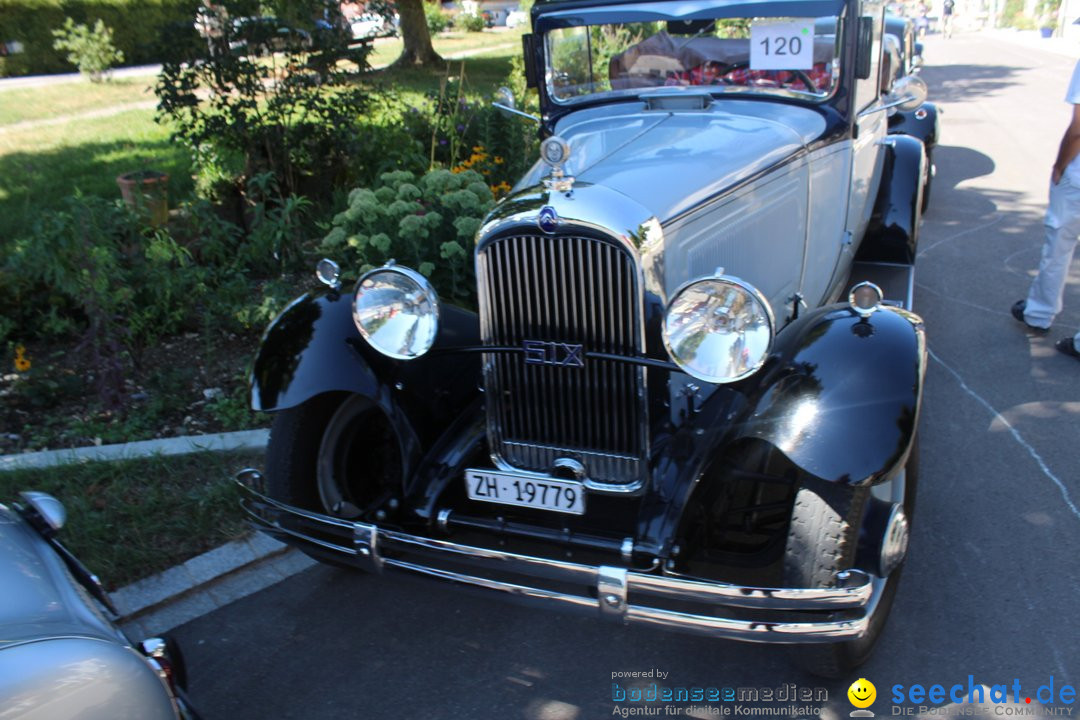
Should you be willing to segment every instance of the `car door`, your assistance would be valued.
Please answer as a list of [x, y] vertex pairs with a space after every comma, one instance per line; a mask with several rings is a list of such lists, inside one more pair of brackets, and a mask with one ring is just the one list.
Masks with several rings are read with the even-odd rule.
[[884, 157], [883, 142], [887, 133], [887, 113], [879, 109], [882, 103], [880, 83], [884, 8], [882, 2], [861, 2], [861, 11], [856, 30], [861, 32], [859, 53], [869, 53], [868, 61], [862, 64], [864, 77], [855, 79], [855, 117], [853, 130], [850, 199], [848, 208], [847, 229], [853, 242], [848, 245], [843, 260], [849, 264], [854, 251], [867, 229], [879, 188]]

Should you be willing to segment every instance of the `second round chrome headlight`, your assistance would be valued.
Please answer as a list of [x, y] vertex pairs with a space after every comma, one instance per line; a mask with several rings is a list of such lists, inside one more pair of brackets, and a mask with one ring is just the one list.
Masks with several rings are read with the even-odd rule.
[[393, 358], [407, 360], [416, 358], [427, 352], [433, 344], [438, 331], [439, 303], [435, 289], [423, 275], [406, 267], [388, 266], [370, 271], [361, 277], [356, 286], [353, 302], [353, 319], [360, 333], [370, 345], [383, 354]]
[[745, 378], [760, 369], [770, 351], [774, 334], [774, 323], [771, 309], [767, 301], [756, 288], [734, 277], [721, 276], [694, 281], [679, 289], [669, 304], [664, 320], [663, 337], [670, 356], [686, 373], [700, 380], [715, 383], [729, 383]]

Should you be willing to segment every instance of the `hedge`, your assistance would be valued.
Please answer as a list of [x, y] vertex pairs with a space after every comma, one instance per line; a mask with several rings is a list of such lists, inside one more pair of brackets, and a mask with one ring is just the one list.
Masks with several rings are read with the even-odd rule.
[[65, 53], [53, 49], [53, 30], [61, 27], [66, 17], [71, 17], [78, 23], [91, 25], [100, 18], [113, 30], [113, 42], [124, 54], [126, 63], [136, 65], [160, 61], [160, 45], [175, 34], [194, 32], [193, 23], [200, 0], [0, 0], [0, 45], [17, 41], [23, 45], [23, 52], [0, 58], [0, 77], [20, 75], [70, 72], [76, 69], [65, 59]]

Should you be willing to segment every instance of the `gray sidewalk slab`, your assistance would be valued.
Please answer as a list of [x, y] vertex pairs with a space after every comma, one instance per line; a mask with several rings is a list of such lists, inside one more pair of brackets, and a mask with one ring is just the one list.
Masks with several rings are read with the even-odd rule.
[[157, 575], [137, 582], [110, 594], [120, 613], [119, 625], [131, 639], [136, 640], [165, 633], [174, 628], [239, 599], [255, 593], [313, 565], [315, 561], [287, 546], [260, 533], [255, 533], [247, 538], [229, 543]]
[[45, 468], [81, 462], [120, 460], [157, 455], [177, 455], [206, 451], [257, 450], [265, 447], [270, 433], [266, 428], [246, 431], [179, 437], [73, 449], [64, 449], [0, 456], [0, 471], [33, 468]]
[[[79, 73], [65, 73], [63, 74], [26, 76], [7, 78], [0, 78], [0, 91], [4, 90], [79, 82], [86, 79]], [[109, 72], [109, 78], [124, 78], [157, 75], [161, 70], [161, 64], [115, 68]]]

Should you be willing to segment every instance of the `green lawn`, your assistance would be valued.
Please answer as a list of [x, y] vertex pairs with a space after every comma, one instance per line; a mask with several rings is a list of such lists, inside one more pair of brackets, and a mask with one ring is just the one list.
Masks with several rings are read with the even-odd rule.
[[[499, 48], [493, 52], [510, 56], [521, 52], [521, 37], [524, 30], [516, 30], [498, 32], [486, 31], [478, 33], [450, 32], [441, 33], [433, 38], [433, 48], [445, 58], [449, 55], [474, 51], [483, 48]], [[403, 45], [400, 37], [377, 42], [369, 60], [373, 67], [380, 67], [391, 63], [400, 55]]]
[[186, 149], [170, 140], [168, 129], [155, 122], [153, 109], [129, 111], [114, 115], [0, 132], [0, 239], [18, 237], [31, 231], [35, 220], [42, 210], [57, 206], [61, 199], [75, 192], [111, 198], [120, 198], [116, 178], [119, 174], [148, 167], [166, 172], [170, 175], [169, 190], [171, 198], [183, 198], [191, 193], [190, 160]]
[[461, 60], [449, 61], [447, 68], [437, 73], [427, 70], [414, 69], [400, 70], [385, 69], [372, 74], [375, 81], [398, 92], [407, 103], [416, 103], [429, 92], [438, 92], [441, 79], [449, 72], [451, 77], [458, 78], [464, 65], [465, 81], [465, 94], [475, 99], [490, 100], [495, 90], [506, 81], [511, 69], [511, 55], [496, 53]]
[[205, 453], [177, 456], [162, 456], [118, 462], [95, 462], [46, 469], [0, 472], [0, 502], [16, 501], [20, 491], [35, 490], [50, 493], [63, 502], [67, 511], [67, 523], [60, 533], [60, 538], [111, 590], [162, 571], [189, 558], [244, 535], [248, 530], [238, 506], [239, 494], [231, 478], [242, 467], [262, 463], [261, 453]]
[[[169, 129], [155, 123], [153, 109], [138, 109], [101, 117], [77, 118], [61, 123], [4, 129], [15, 123], [79, 114], [155, 99], [147, 89], [154, 81], [150, 77], [93, 84], [87, 81], [0, 92], [0, 241], [29, 233], [42, 210], [55, 207], [62, 198], [75, 192], [106, 197], [120, 197], [114, 178], [121, 173], [148, 167], [170, 173], [169, 192], [174, 202], [188, 196], [192, 189], [190, 159], [183, 147], [169, 140]], [[436, 50], [445, 55], [490, 49], [464, 61], [467, 93], [475, 98], [488, 98], [509, 74], [511, 58], [520, 52], [520, 31], [478, 33], [443, 33], [433, 40]], [[445, 69], [437, 72], [415, 70], [374, 72], [372, 82], [401, 91], [407, 102], [417, 103], [426, 91], [437, 90]], [[401, 51], [400, 39], [377, 43], [372, 63], [390, 63]], [[451, 76], [460, 75], [462, 60], [447, 61]]]
[[152, 90], [155, 80], [155, 75], [136, 78], [126, 78], [95, 84], [87, 80], [36, 87], [0, 91], [0, 127], [26, 121], [45, 120], [66, 115], [81, 113], [115, 105], [122, 105], [156, 100]]

